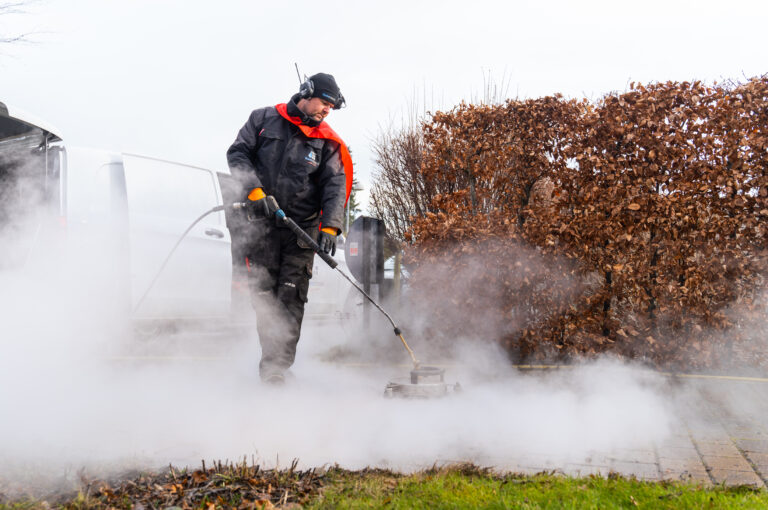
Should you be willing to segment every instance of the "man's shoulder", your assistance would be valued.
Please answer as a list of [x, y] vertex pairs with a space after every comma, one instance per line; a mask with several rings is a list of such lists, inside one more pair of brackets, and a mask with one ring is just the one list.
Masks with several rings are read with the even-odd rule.
[[333, 139], [328, 138], [324, 138], [323, 140], [325, 149], [331, 152], [334, 152], [338, 150], [340, 146], [339, 142]]
[[266, 106], [264, 107], [258, 108], [252, 111], [251, 116], [253, 118], [260, 118], [265, 119], [274, 117], [279, 116], [279, 114], [274, 106]]

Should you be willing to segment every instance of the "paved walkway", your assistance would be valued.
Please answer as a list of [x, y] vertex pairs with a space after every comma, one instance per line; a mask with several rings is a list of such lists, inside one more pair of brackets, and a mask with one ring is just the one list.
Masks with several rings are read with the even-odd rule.
[[[670, 396], [677, 406], [675, 410], [679, 419], [670, 437], [663, 443], [650, 445], [645, 449], [627, 449], [593, 453], [581, 463], [554, 463], [551, 456], [528, 455], [510, 462], [506, 459], [495, 459], [487, 465], [494, 465], [503, 470], [530, 473], [553, 471], [571, 475], [608, 474], [613, 472], [646, 480], [686, 480], [708, 485], [750, 485], [764, 488], [768, 483], [768, 380], [729, 378], [670, 378]], [[378, 363], [347, 364], [359, 369], [382, 368]], [[219, 358], [205, 358], [211, 353], [205, 352], [202, 357], [179, 358], [177, 353], [173, 353], [172, 359], [214, 360]], [[164, 361], [164, 357], [157, 358], [139, 357], [136, 361], [157, 360]], [[131, 361], [135, 358], [125, 357], [119, 359]]]
[[684, 381], [693, 397], [685, 400], [687, 408], [683, 410], [685, 429], [680, 431], [669, 443], [657, 447], [659, 468], [662, 478], [677, 478], [687, 475], [704, 482], [709, 481], [716, 484], [737, 485], [746, 484], [764, 487], [768, 476], [768, 424], [764, 421], [768, 414], [768, 383], [736, 380], [710, 379]]
[[684, 379], [672, 383], [679, 395], [680, 419], [671, 436], [665, 442], [640, 450], [620, 450], [608, 452], [596, 452], [583, 463], [558, 466], [542, 458], [540, 463], [535, 458], [521, 459], [516, 463], [520, 471], [529, 473], [547, 470], [573, 475], [608, 474], [613, 472], [646, 480], [677, 480], [690, 481], [704, 485], [749, 485], [763, 488], [768, 481], [768, 382], [720, 379]]

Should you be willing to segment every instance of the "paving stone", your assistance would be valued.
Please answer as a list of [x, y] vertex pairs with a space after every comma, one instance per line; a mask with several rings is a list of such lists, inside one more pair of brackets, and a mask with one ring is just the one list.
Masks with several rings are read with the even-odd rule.
[[735, 441], [738, 446], [743, 450], [747, 452], [764, 453], [768, 453], [768, 440], [744, 439], [736, 439]]
[[656, 463], [656, 455], [654, 451], [650, 450], [619, 449], [618, 449], [611, 451], [607, 456], [609, 461], [639, 462], [642, 463]]
[[599, 452], [591, 452], [590, 454], [582, 459], [573, 459], [572, 464], [588, 465], [603, 466], [608, 466], [610, 460], [608, 454]]
[[661, 477], [657, 463], [625, 462], [617, 461], [610, 464], [610, 468], [614, 471], [626, 477], [633, 476], [639, 479], [646, 480], [659, 480]]
[[760, 487], [764, 487], [764, 484], [757, 474], [753, 470], [745, 471], [741, 471], [726, 469], [718, 469], [720, 468], [710, 470], [710, 474], [716, 483], [719, 484], [723, 483], [726, 485], [752, 485]]
[[700, 456], [697, 450], [692, 446], [688, 448], [666, 448], [658, 450], [658, 457], [660, 458], [685, 460], [686, 459], [695, 460], [699, 460]]
[[691, 430], [691, 434], [697, 444], [700, 442], [727, 444], [733, 443], [730, 436], [726, 431], [715, 431], [707, 429], [708, 430]]
[[736, 446], [732, 443], [725, 444], [721, 443], [706, 442], [702, 441], [702, 442], [697, 441], [697, 447], [702, 456], [733, 457], [743, 457]]
[[662, 473], [667, 471], [676, 472], [697, 472], [706, 473], [706, 468], [700, 459], [673, 459], [659, 458], [659, 467]]
[[727, 457], [703, 456], [703, 462], [706, 467], [712, 470], [716, 469], [723, 470], [748, 471], [753, 471], [752, 467], [744, 457]]
[[749, 461], [753, 464], [753, 468], [762, 479], [764, 480], [768, 478], [768, 454], [759, 454], [748, 452], [747, 451], [746, 455]]
[[688, 432], [693, 437], [695, 441], [702, 441], [723, 443], [727, 443], [731, 442], [730, 435], [726, 429], [720, 424], [717, 418], [710, 417], [706, 418], [702, 418], [707, 421], [704, 423], [700, 423], [699, 421], [689, 424]]
[[661, 480], [674, 481], [679, 481], [692, 483], [704, 486], [711, 486], [713, 485], [708, 473], [705, 471], [698, 471], [692, 472], [684, 471], [680, 472], [672, 471], [666, 471], [661, 474]]
[[768, 442], [768, 437], [764, 435], [753, 429], [751, 432], [734, 435], [732, 437], [732, 441], [738, 441], [742, 440], [760, 442]]
[[754, 436], [759, 436], [755, 439], [767, 439], [764, 437], [759, 437], [763, 435], [761, 434], [755, 424], [742, 425], [744, 424], [737, 425], [731, 424], [726, 423], [726, 428], [729, 434], [733, 438], [748, 438]]
[[757, 466], [764, 474], [768, 474], [765, 469], [768, 468], [768, 453], [764, 453], [746, 452], [746, 456], [748, 460]]
[[765, 423], [761, 420], [752, 420], [743, 423], [743, 427], [741, 427], [737, 430], [732, 430], [731, 433], [734, 437], [762, 440], [768, 440], [768, 430]]
[[657, 447], [659, 450], [667, 448], [693, 448], [693, 444], [690, 437], [686, 434], [684, 435], [674, 435], [669, 437], [662, 442], [657, 445]]

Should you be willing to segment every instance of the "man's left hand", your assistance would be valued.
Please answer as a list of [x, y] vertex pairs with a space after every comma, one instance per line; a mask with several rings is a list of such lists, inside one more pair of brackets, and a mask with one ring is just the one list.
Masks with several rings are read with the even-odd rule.
[[320, 236], [318, 240], [318, 244], [321, 250], [326, 253], [330, 253], [334, 257], [336, 250], [336, 243], [337, 239], [338, 229], [329, 227], [321, 228]]

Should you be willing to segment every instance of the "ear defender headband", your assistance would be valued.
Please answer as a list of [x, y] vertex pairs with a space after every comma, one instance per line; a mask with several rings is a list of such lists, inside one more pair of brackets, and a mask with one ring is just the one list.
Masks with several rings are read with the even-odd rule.
[[[311, 79], [306, 79], [300, 86], [299, 94], [300, 98], [308, 100], [312, 98], [314, 94], [315, 90], [314, 84]], [[339, 92], [338, 99], [335, 99], [333, 109], [338, 110], [346, 106], [346, 102], [344, 96]]]

